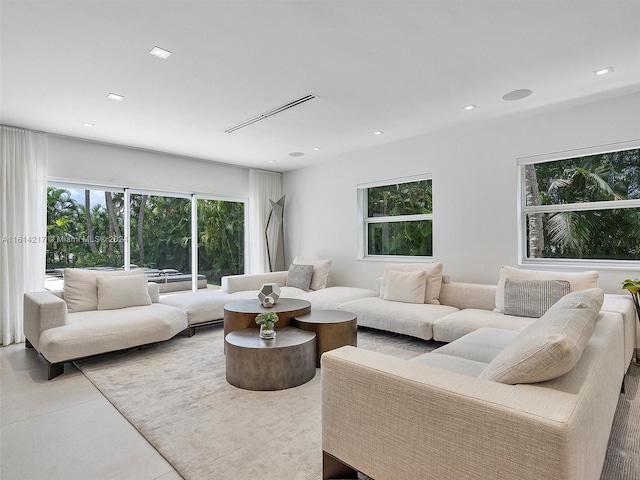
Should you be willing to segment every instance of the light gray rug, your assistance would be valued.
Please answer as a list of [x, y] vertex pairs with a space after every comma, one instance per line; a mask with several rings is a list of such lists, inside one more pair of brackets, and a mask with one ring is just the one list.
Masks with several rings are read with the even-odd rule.
[[[236, 388], [226, 383], [222, 325], [199, 329], [194, 338], [181, 335], [170, 341], [135, 350], [102, 355], [75, 362], [79, 368], [129, 421], [174, 467], [186, 480], [239, 479], [317, 480], [321, 478], [321, 438], [320, 407], [321, 371], [308, 383], [292, 389], [273, 392], [252, 392]], [[639, 390], [640, 368], [633, 365], [626, 381], [627, 394], [621, 397], [602, 479], [637, 479], [640, 475], [640, 398]], [[368, 329], [360, 329], [358, 339], [359, 347], [374, 350], [404, 358], [411, 358], [436, 348], [440, 344]]]

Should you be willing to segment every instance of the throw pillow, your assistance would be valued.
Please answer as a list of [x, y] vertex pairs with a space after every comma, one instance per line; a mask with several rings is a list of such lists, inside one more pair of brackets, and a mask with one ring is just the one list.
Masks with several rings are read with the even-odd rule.
[[98, 296], [96, 279], [100, 276], [127, 276], [140, 274], [141, 270], [117, 271], [106, 271], [92, 270], [77, 268], [66, 268], [64, 271], [64, 298], [69, 313], [98, 310]]
[[327, 283], [329, 271], [331, 267], [332, 261], [331, 259], [317, 260], [301, 257], [296, 257], [293, 262], [293, 264], [300, 265], [313, 265], [314, 269], [311, 281], [310, 288], [312, 290], [319, 290], [325, 288]]
[[424, 304], [427, 275], [426, 271], [422, 270], [413, 272], [404, 272], [396, 270], [390, 270], [388, 273], [387, 281], [384, 293], [383, 299], [393, 301], [408, 303]]
[[569, 281], [571, 292], [593, 288], [597, 288], [598, 278], [598, 271], [573, 272], [569, 273], [565, 272], [554, 272], [527, 270], [506, 266], [501, 266], [500, 275], [496, 293], [496, 304], [495, 311], [504, 313], [504, 289], [506, 278], [525, 280], [564, 280]]
[[590, 289], [571, 293], [563, 297], [555, 304], [539, 319], [520, 332], [512, 342], [493, 359], [478, 377], [489, 380], [506, 384], [533, 383], [550, 380], [565, 374], [573, 368], [579, 360], [595, 328], [595, 323], [604, 299], [604, 292], [600, 289]]
[[442, 275], [443, 263], [416, 263], [414, 264], [386, 264], [385, 270], [380, 287], [380, 292], [379, 297], [384, 299], [388, 276], [390, 271], [412, 272], [419, 271], [425, 271], [427, 276], [426, 281], [425, 294], [423, 303], [440, 305], [439, 298], [442, 281]]
[[307, 291], [310, 289], [311, 281], [313, 275], [314, 269], [313, 265], [301, 265], [291, 264], [288, 272], [286, 286], [291, 287], [295, 287]]
[[97, 279], [98, 301], [97, 310], [108, 310], [139, 306], [151, 305], [151, 299], [148, 292], [148, 283], [147, 276], [138, 274], [124, 277], [100, 276]]
[[505, 282], [505, 305], [504, 314], [517, 316], [538, 318], [542, 316], [548, 309], [565, 295], [570, 293], [570, 283], [565, 280], [515, 280], [508, 277]]

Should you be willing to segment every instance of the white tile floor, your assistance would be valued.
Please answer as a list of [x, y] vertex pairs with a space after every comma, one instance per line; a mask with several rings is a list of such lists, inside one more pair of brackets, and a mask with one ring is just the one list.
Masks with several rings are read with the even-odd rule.
[[0, 348], [0, 479], [5, 480], [97, 480], [101, 479], [136, 480], [182, 480], [181, 476], [169, 464], [72, 364], [65, 364], [65, 373], [50, 381], [46, 381], [46, 362], [32, 349], [25, 349], [24, 343]]

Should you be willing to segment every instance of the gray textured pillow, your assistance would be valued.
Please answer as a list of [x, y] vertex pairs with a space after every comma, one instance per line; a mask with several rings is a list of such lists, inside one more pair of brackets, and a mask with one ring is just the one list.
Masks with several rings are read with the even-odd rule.
[[550, 307], [570, 292], [570, 282], [565, 280], [519, 280], [507, 278], [505, 281], [504, 300], [505, 303], [504, 314], [517, 316], [538, 318], [544, 315]]
[[289, 269], [286, 284], [286, 286], [298, 288], [307, 291], [310, 289], [311, 280], [313, 275], [314, 269], [313, 265], [292, 264]]
[[563, 297], [547, 311], [545, 315], [520, 332], [513, 341], [498, 354], [477, 377], [506, 384], [533, 383], [554, 379], [570, 371], [579, 360], [595, 328], [595, 321], [604, 300], [604, 292], [600, 289], [589, 289], [570, 293]]

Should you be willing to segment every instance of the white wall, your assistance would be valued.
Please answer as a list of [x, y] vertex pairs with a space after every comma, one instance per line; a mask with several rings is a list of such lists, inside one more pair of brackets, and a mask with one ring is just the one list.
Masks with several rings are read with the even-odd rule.
[[[427, 173], [433, 174], [434, 226], [434, 260], [443, 262], [445, 272], [457, 281], [497, 283], [500, 265], [518, 265], [517, 187], [518, 177], [517, 158], [640, 139], [640, 93], [523, 117], [510, 118], [430, 135], [351, 153], [335, 161], [285, 173], [283, 180], [287, 203], [285, 210], [286, 262], [296, 255], [334, 259], [329, 283], [374, 288], [376, 277], [383, 275], [384, 263], [357, 259], [357, 226], [356, 185], [363, 183]], [[640, 276], [640, 271], [600, 269], [600, 286], [610, 293], [626, 293], [619, 288], [622, 279]]]
[[167, 192], [198, 193], [241, 199], [249, 199], [249, 173], [248, 169], [153, 152], [51, 135], [48, 141], [48, 177], [60, 179], [114, 186], [158, 190]]

